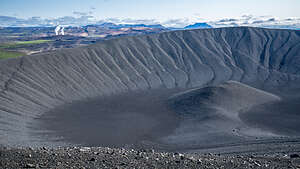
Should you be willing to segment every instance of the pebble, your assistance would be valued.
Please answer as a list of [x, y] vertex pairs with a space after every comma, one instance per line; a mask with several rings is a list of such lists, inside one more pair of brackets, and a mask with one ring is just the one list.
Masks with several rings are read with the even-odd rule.
[[83, 147], [78, 150], [82, 152], [87, 152], [91, 150], [91, 148], [87, 147]]
[[28, 163], [28, 164], [25, 165], [25, 168], [33, 168], [37, 167], [33, 164]]
[[261, 165], [258, 161], [254, 161], [254, 164], [260, 167]]
[[88, 161], [92, 161], [93, 162], [97, 160], [94, 158], [92, 158]]
[[300, 158], [299, 154], [292, 154], [291, 153], [290, 158]]

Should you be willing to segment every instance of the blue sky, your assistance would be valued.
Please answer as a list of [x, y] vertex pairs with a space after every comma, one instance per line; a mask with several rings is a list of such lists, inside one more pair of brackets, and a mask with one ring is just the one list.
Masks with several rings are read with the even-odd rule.
[[165, 19], [192, 17], [199, 17], [212, 20], [210, 19], [230, 18], [249, 14], [257, 16], [267, 16], [265, 15], [275, 16], [280, 18], [295, 17], [300, 17], [300, 0], [0, 0], [0, 15], [21, 17], [26, 18], [35, 16], [39, 16], [45, 18], [49, 18], [67, 16], [74, 16], [73, 12], [79, 12], [88, 13], [98, 19], [113, 18], [151, 19], [156, 19], [161, 20]]
[[97, 24], [105, 22], [121, 23], [136, 24], [134, 23], [153, 24], [161, 24], [168, 27], [181, 27], [198, 22], [206, 22], [215, 27], [234, 26], [256, 26], [265, 27], [288, 28], [300, 28], [300, 0], [150, 0], [59, 0], [0, 0], [0, 26], [48, 26], [60, 24], [64, 25], [77, 26], [89, 24]]

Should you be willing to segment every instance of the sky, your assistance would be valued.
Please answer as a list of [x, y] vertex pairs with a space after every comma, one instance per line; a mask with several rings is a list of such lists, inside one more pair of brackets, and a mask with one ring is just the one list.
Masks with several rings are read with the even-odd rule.
[[41, 17], [42, 19], [46, 19], [62, 18], [68, 16], [76, 18], [84, 17], [89, 20], [111, 20], [122, 21], [131, 19], [132, 20], [145, 20], [160, 23], [167, 23], [180, 20], [182, 23], [189, 22], [203, 21], [204, 22], [220, 20], [226, 18], [236, 18], [249, 15], [257, 17], [274, 17], [279, 20], [291, 18], [300, 18], [300, 0], [0, 0], [0, 16], [10, 16], [18, 18], [27, 19], [33, 17]]

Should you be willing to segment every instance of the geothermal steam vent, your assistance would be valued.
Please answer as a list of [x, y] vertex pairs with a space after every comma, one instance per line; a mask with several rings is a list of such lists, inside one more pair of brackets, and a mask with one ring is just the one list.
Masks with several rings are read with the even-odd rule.
[[299, 91], [300, 77], [300, 32], [289, 30], [274, 30], [242, 27], [244, 28], [226, 28], [168, 32], [159, 34], [133, 37], [127, 37], [109, 40], [86, 47], [56, 51], [0, 61], [0, 144], [7, 146], [41, 146], [46, 145], [55, 146], [68, 145], [128, 147], [153, 147], [164, 150], [194, 150], [207, 147], [228, 145], [274, 139], [293, 139], [300, 135]]

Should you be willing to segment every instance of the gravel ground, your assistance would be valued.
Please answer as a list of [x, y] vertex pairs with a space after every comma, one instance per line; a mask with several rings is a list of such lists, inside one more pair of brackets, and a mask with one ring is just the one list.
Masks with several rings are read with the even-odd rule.
[[132, 150], [122, 149], [100, 148], [78, 147], [72, 148], [55, 148], [57, 149], [40, 148], [36, 149], [30, 148], [17, 149], [13, 148], [0, 148], [0, 168], [220, 168], [281, 168], [300, 168], [300, 159], [298, 154], [284, 154], [262, 155], [228, 155], [206, 154], [196, 154], [155, 152], [154, 150]]

